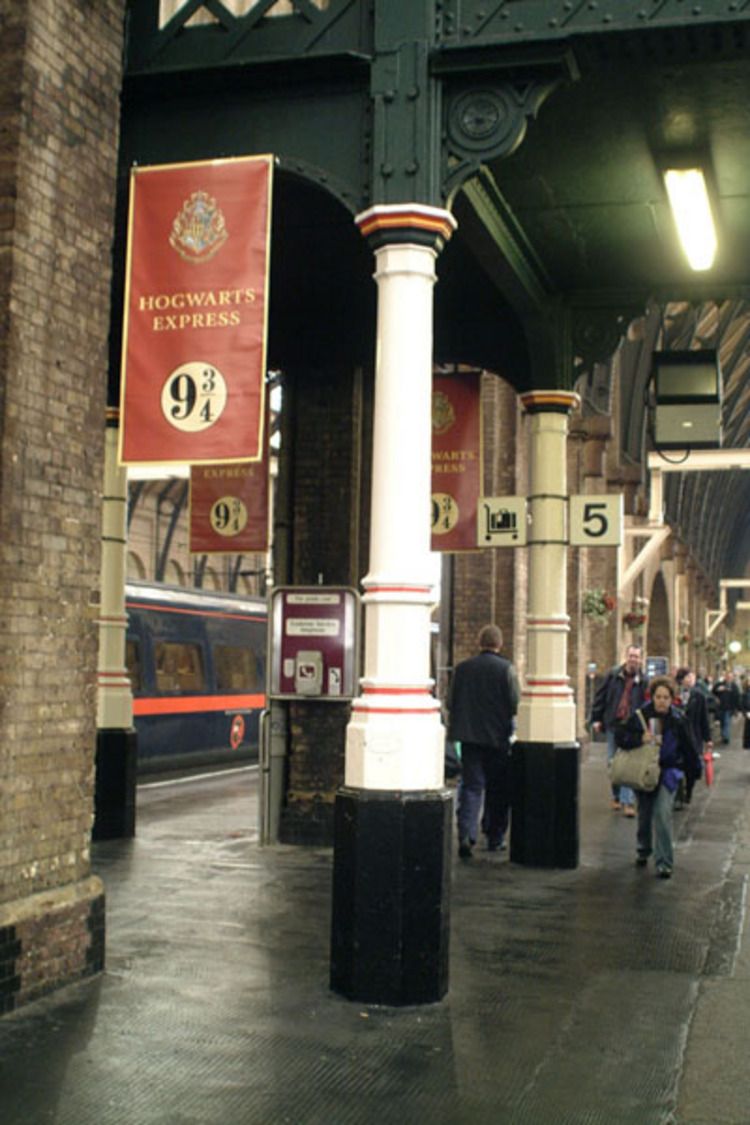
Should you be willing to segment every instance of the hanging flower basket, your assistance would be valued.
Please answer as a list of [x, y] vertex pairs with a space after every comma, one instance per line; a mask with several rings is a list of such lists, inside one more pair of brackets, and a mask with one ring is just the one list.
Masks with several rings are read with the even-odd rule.
[[685, 632], [681, 632], [677, 634], [677, 643], [681, 645], [685, 645], [690, 643], [690, 637], [689, 633]]
[[595, 623], [606, 623], [616, 606], [616, 598], [599, 587], [585, 591], [582, 600], [582, 613], [590, 620]]
[[647, 616], [646, 614], [635, 609], [632, 609], [623, 616], [623, 625], [628, 628], [633, 629], [641, 629], [647, 620]]

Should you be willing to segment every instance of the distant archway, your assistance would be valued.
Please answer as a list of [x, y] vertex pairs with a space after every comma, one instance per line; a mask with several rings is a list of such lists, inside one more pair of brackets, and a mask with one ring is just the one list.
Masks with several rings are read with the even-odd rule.
[[175, 559], [170, 559], [167, 563], [164, 576], [164, 581], [169, 584], [180, 586], [185, 585], [185, 573], [181, 565]]
[[139, 580], [145, 580], [147, 576], [146, 568], [139, 554], [128, 549], [126, 569], [128, 579]]

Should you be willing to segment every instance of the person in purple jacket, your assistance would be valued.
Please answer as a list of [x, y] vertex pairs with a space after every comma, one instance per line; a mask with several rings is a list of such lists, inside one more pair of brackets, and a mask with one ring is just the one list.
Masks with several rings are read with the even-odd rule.
[[645, 866], [653, 851], [657, 875], [664, 879], [671, 878], [674, 862], [673, 835], [673, 809], [676, 794], [682, 778], [691, 773], [699, 777], [702, 771], [702, 762], [688, 721], [675, 704], [677, 697], [676, 687], [668, 676], [655, 676], [649, 684], [650, 700], [614, 731], [617, 745], [626, 750], [640, 746], [646, 737], [652, 737], [660, 746], [660, 774], [658, 786], [652, 791], [637, 791], [637, 867]]

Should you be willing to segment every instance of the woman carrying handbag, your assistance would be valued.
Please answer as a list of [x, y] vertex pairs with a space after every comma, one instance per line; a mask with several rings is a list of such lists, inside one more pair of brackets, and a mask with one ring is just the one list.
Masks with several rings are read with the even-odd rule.
[[645, 866], [653, 851], [657, 876], [666, 879], [671, 877], [674, 861], [672, 816], [676, 792], [684, 775], [696, 778], [701, 775], [702, 763], [689, 726], [684, 716], [675, 705], [677, 694], [673, 681], [665, 676], [656, 676], [649, 683], [650, 701], [616, 729], [615, 735], [617, 746], [627, 750], [641, 746], [646, 739], [659, 745], [659, 782], [652, 791], [637, 791], [637, 866]]

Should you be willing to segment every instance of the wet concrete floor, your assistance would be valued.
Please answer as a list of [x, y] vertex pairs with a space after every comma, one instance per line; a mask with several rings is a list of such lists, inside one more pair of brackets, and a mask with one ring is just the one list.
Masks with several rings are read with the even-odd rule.
[[399, 1009], [358, 1005], [328, 990], [328, 941], [332, 855], [329, 850], [257, 846], [257, 773], [249, 771], [139, 791], [138, 838], [95, 845], [94, 866], [107, 886], [107, 968], [101, 977], [72, 986], [0, 1020], [0, 1124], [5, 1125], [517, 1125], [749, 1125], [750, 939], [745, 903], [750, 862], [750, 754], [736, 743], [722, 752], [712, 789], [699, 782], [691, 808], [676, 813], [676, 869], [669, 883], [634, 865], [635, 823], [609, 811], [603, 744], [585, 749], [581, 777], [581, 864], [573, 871], [534, 870], [511, 865], [506, 854], [477, 853], [470, 862], [455, 861], [452, 904], [450, 993], [437, 1005]]

